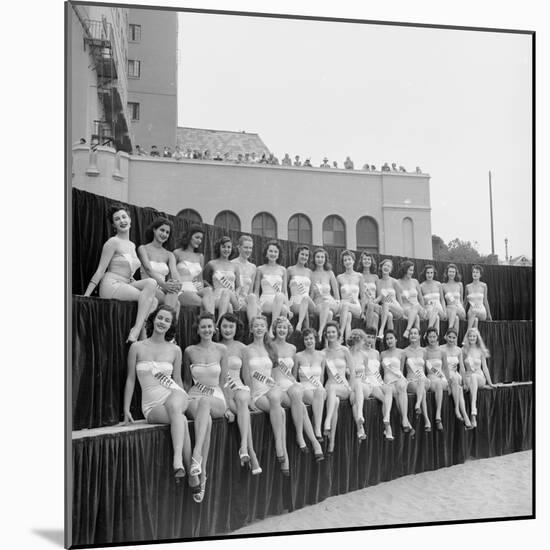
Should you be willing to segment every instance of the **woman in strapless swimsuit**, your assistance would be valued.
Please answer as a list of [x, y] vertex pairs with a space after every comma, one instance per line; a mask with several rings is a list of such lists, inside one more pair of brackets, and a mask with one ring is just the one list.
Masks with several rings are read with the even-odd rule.
[[315, 266], [311, 276], [312, 288], [312, 295], [315, 306], [315, 310], [319, 318], [319, 338], [322, 338], [326, 326], [328, 322], [332, 321], [333, 316], [337, 315], [340, 308], [338, 284], [329, 262], [327, 253], [323, 248], [319, 248], [314, 251], [313, 257]]
[[423, 281], [420, 286], [423, 298], [426, 315], [428, 319], [428, 326], [435, 328], [438, 334], [440, 330], [440, 320], [446, 320], [446, 314], [443, 305], [445, 302], [442, 285], [439, 281], [435, 280], [437, 273], [433, 265], [429, 264], [424, 267], [422, 274]]
[[435, 419], [436, 429], [440, 431], [444, 430], [441, 418], [441, 411], [443, 395], [443, 391], [450, 390], [451, 381], [446, 356], [439, 347], [439, 336], [437, 330], [433, 327], [429, 327], [424, 335], [424, 338], [427, 344], [425, 348], [425, 358], [426, 362], [427, 376], [430, 382], [430, 391], [434, 391], [436, 404]]
[[340, 330], [343, 332], [344, 340], [347, 340], [351, 333], [352, 318], [359, 319], [363, 311], [362, 305], [365, 301], [364, 294], [364, 287], [362, 275], [354, 270], [355, 254], [349, 250], [344, 250], [341, 254], [341, 260], [346, 271], [336, 277], [339, 286], [340, 300]]
[[261, 314], [257, 297], [254, 293], [254, 282], [257, 270], [256, 265], [249, 261], [253, 248], [253, 238], [249, 235], [240, 235], [237, 247], [239, 255], [231, 261], [239, 267], [240, 279], [240, 284], [237, 296], [239, 303], [238, 311], [246, 310], [249, 327], [253, 318]]
[[374, 327], [377, 331], [380, 319], [382, 324], [385, 328], [387, 322], [388, 310], [387, 304], [380, 305], [380, 299], [376, 297], [376, 292], [378, 277], [376, 273], [376, 263], [372, 255], [365, 251], [363, 251], [359, 259], [358, 271], [362, 273], [363, 277], [364, 290], [363, 315], [366, 323], [366, 327]]
[[410, 434], [414, 438], [415, 432], [410, 423], [408, 417], [408, 408], [407, 381], [402, 371], [401, 363], [401, 359], [403, 355], [403, 350], [396, 347], [397, 342], [397, 338], [394, 331], [390, 329], [385, 333], [383, 342], [386, 349], [381, 353], [381, 363], [384, 374], [384, 383], [391, 387], [393, 396], [398, 406], [402, 421], [401, 424], [403, 432]]
[[304, 351], [298, 352], [295, 357], [294, 376], [304, 388], [303, 401], [312, 406], [314, 435], [320, 443], [323, 439], [321, 429], [322, 416], [326, 397], [326, 391], [323, 386], [325, 365], [325, 357], [323, 352], [315, 349], [317, 338], [316, 329], [308, 328], [303, 331]]
[[204, 231], [200, 225], [191, 225], [188, 230], [180, 239], [179, 246], [174, 252], [179, 279], [182, 285], [179, 294], [179, 300], [182, 306], [190, 307], [202, 307], [202, 310], [214, 314], [215, 310], [214, 299], [212, 288], [204, 285], [202, 274], [204, 262], [204, 258], [203, 254], [198, 252], [203, 240], [204, 235]]
[[287, 285], [287, 276], [286, 269], [279, 263], [281, 260], [281, 250], [280, 245], [275, 239], [267, 242], [263, 252], [264, 264], [257, 268], [254, 291], [259, 299], [259, 303], [262, 313], [271, 314], [272, 318], [269, 333], [272, 338], [274, 337], [274, 320], [281, 315], [288, 316], [290, 311], [288, 306]]
[[465, 369], [464, 383], [465, 389], [469, 390], [471, 403], [470, 411], [471, 415], [471, 423], [473, 427], [477, 427], [477, 397], [478, 389], [483, 388], [497, 388], [492, 382], [487, 365], [487, 359], [490, 355], [477, 328], [470, 328], [465, 335], [462, 348], [462, 352]]
[[214, 294], [214, 302], [218, 312], [218, 322], [225, 313], [229, 311], [231, 313], [239, 309], [239, 302], [237, 297], [237, 293], [240, 286], [240, 275], [238, 266], [230, 261], [229, 258], [232, 252], [232, 243], [229, 237], [225, 236], [216, 242], [214, 248], [215, 258], [207, 263], [204, 270], [204, 279], [212, 285]]
[[147, 338], [130, 346], [128, 357], [128, 368], [123, 400], [124, 424], [134, 423], [130, 407], [135, 387], [136, 375], [141, 386], [142, 410], [147, 422], [153, 424], [170, 424], [173, 449], [173, 470], [177, 483], [189, 472], [188, 483], [196, 495], [200, 492], [200, 481], [195, 472], [191, 475], [190, 468], [192, 460], [191, 443], [187, 420], [184, 414], [189, 404], [189, 398], [183, 387], [181, 375], [181, 349], [177, 345], [170, 343], [175, 333], [176, 325], [175, 310], [169, 306], [162, 305], [149, 316], [146, 323]]
[[413, 326], [420, 330], [420, 319], [425, 319], [424, 303], [420, 285], [417, 279], [413, 278], [414, 272], [414, 263], [408, 260], [404, 260], [400, 265], [398, 282], [401, 288], [401, 301], [405, 317], [408, 321], [407, 326], [403, 334], [403, 338], [408, 338], [410, 330]]
[[140, 335], [147, 315], [156, 308], [158, 303], [155, 296], [157, 285], [155, 280], [149, 278], [137, 281], [132, 277], [141, 264], [136, 254], [134, 244], [129, 238], [131, 219], [127, 209], [121, 205], [114, 205], [109, 210], [109, 218], [117, 235], [107, 240], [103, 247], [98, 267], [87, 286], [84, 296], [89, 297], [98, 284], [100, 298], [115, 299], [126, 301], [136, 301], [138, 305], [136, 319], [134, 324], [130, 331], [127, 342], [135, 342]]
[[466, 411], [463, 390], [463, 380], [465, 372], [462, 354], [462, 350], [456, 345], [458, 336], [458, 332], [454, 328], [450, 327], [445, 336], [446, 344], [439, 347], [446, 357], [447, 361], [451, 392], [453, 398], [455, 409], [455, 414], [458, 420], [464, 422], [466, 430], [472, 428], [470, 420]]
[[447, 265], [445, 270], [442, 288], [446, 304], [446, 309], [448, 320], [448, 326], [454, 328], [458, 334], [459, 326], [459, 321], [467, 319], [463, 303], [463, 287], [460, 274], [456, 265], [452, 263]]
[[289, 304], [291, 312], [299, 317], [296, 326], [296, 331], [302, 331], [302, 326], [309, 327], [309, 313], [314, 313], [315, 309], [315, 305], [310, 296], [311, 290], [311, 270], [307, 267], [311, 250], [306, 246], [299, 246], [295, 252], [295, 265], [287, 268], [287, 276], [290, 292], [290, 300]]
[[324, 459], [321, 446], [315, 435], [304, 401], [304, 387], [298, 383], [293, 373], [295, 363], [296, 347], [286, 341], [292, 328], [291, 324], [286, 317], [278, 317], [274, 323], [275, 338], [272, 343], [277, 354], [278, 360], [272, 371], [272, 376], [283, 394], [282, 403], [284, 407], [290, 408], [296, 434], [296, 442], [301, 452], [305, 453], [309, 452], [304, 437], [304, 433], [311, 443], [316, 460], [320, 461]]
[[138, 257], [141, 261], [141, 274], [143, 279], [148, 277], [154, 279], [158, 285], [156, 296], [158, 302], [174, 307], [177, 315], [179, 310], [178, 292], [181, 288], [174, 254], [165, 248], [168, 241], [173, 231], [173, 225], [171, 221], [160, 216], [154, 220], [145, 232], [145, 239], [147, 244], [139, 246], [137, 250]]
[[409, 338], [410, 344], [403, 351], [401, 359], [401, 369], [406, 371], [406, 376], [408, 383], [408, 390], [416, 394], [415, 413], [417, 417], [424, 416], [425, 432], [431, 432], [431, 423], [427, 412], [426, 393], [430, 386], [430, 382], [425, 373], [425, 349], [420, 346], [420, 335], [419, 331], [416, 327], [412, 327], [410, 331]]
[[253, 319], [251, 326], [253, 341], [246, 348], [244, 354], [242, 372], [244, 382], [251, 390], [251, 399], [254, 406], [258, 409], [269, 414], [271, 424], [274, 436], [277, 459], [281, 466], [281, 473], [286, 476], [290, 475], [288, 455], [286, 445], [286, 415], [282, 405], [283, 393], [272, 377], [273, 366], [278, 362], [277, 354], [268, 335], [267, 326], [267, 318], [260, 316]]
[[486, 283], [480, 281], [484, 269], [479, 265], [474, 265], [472, 268], [472, 276], [473, 282], [466, 286], [466, 292], [465, 309], [467, 308], [468, 329], [473, 328], [477, 328], [478, 324], [478, 320], [492, 320], [491, 312], [488, 301], [488, 289]]
[[224, 385], [225, 396], [230, 409], [236, 415], [241, 437], [241, 443], [239, 451], [241, 466], [248, 466], [251, 470], [252, 476], [262, 473], [253, 445], [249, 405], [251, 404], [250, 388], [242, 382], [241, 371], [244, 353], [246, 346], [240, 341], [234, 338], [242, 336], [242, 323], [233, 314], [227, 313], [222, 316], [218, 325], [221, 342], [227, 349], [227, 373]]
[[[379, 269], [380, 277], [377, 282], [377, 298], [383, 307], [387, 307], [388, 311], [387, 318], [387, 328], [393, 330], [393, 319], [402, 319], [404, 312], [401, 303], [401, 289], [398, 283], [391, 275], [393, 268], [393, 262], [389, 259], [385, 259], [380, 262]], [[383, 338], [384, 331], [386, 327], [382, 321], [378, 337]]]
[[225, 380], [227, 375], [227, 348], [221, 344], [213, 342], [212, 338], [215, 332], [214, 316], [207, 312], [199, 314], [197, 332], [200, 340], [198, 344], [186, 347], [183, 355], [184, 373], [184, 385], [190, 398], [188, 410], [192, 417], [204, 430], [197, 428], [191, 470], [200, 473], [201, 478], [202, 500], [206, 484], [206, 466], [210, 445], [212, 418], [219, 418], [224, 417], [231, 422], [236, 418], [227, 405], [224, 393], [221, 388], [221, 380]]

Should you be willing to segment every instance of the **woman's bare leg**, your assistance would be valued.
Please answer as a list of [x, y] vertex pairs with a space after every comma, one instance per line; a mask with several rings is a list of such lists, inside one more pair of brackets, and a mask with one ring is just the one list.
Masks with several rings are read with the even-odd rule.
[[329, 319], [329, 314], [332, 313], [329, 308], [328, 304], [322, 303], [316, 307], [319, 317], [319, 331], [318, 336], [319, 342], [321, 342], [324, 329]]

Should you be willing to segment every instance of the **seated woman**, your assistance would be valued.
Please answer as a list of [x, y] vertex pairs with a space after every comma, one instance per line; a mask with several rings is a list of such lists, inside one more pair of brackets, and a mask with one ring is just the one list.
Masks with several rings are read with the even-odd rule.
[[490, 357], [489, 353], [478, 330], [474, 328], [469, 328], [463, 341], [462, 352], [465, 369], [464, 383], [465, 389], [469, 390], [471, 403], [470, 411], [471, 415], [471, 423], [473, 427], [477, 427], [477, 397], [478, 389], [487, 387], [492, 388], [497, 388], [492, 382], [487, 365], [487, 358]]
[[254, 291], [259, 299], [259, 303], [262, 313], [271, 314], [272, 318], [271, 325], [269, 331], [270, 336], [274, 338], [274, 322], [280, 315], [288, 316], [289, 312], [287, 289], [287, 276], [286, 269], [279, 264], [281, 252], [279, 243], [275, 240], [270, 240], [266, 245], [263, 252], [264, 260], [264, 264], [257, 268]]
[[254, 293], [254, 282], [256, 274], [256, 265], [249, 261], [253, 248], [253, 241], [251, 235], [241, 235], [239, 239], [237, 247], [239, 255], [231, 261], [239, 267], [240, 283], [237, 293], [239, 306], [238, 311], [246, 310], [249, 326], [254, 317], [260, 315], [260, 310], [257, 297]]
[[164, 247], [173, 231], [173, 225], [171, 221], [160, 216], [152, 222], [145, 232], [146, 244], [138, 247], [137, 254], [141, 262], [141, 273], [142, 279], [149, 278], [154, 279], [157, 283], [156, 299], [160, 302], [175, 308], [177, 314], [179, 310], [178, 292], [182, 289], [176, 266], [175, 255]]
[[244, 353], [246, 347], [242, 342], [235, 339], [238, 330], [242, 333], [242, 323], [233, 314], [227, 313], [222, 316], [218, 325], [222, 344], [227, 348], [227, 372], [224, 387], [227, 402], [231, 411], [236, 415], [241, 437], [239, 455], [241, 466], [250, 466], [252, 475], [257, 475], [262, 472], [253, 445], [249, 407], [250, 401], [250, 388], [241, 381], [241, 370]]
[[446, 314], [443, 308], [445, 300], [441, 283], [435, 279], [437, 273], [433, 265], [428, 264], [424, 268], [422, 274], [424, 280], [420, 286], [423, 298], [426, 315], [428, 319], [428, 326], [435, 328], [438, 334], [440, 329], [440, 320], [446, 320]]
[[430, 386], [430, 382], [427, 377], [425, 371], [425, 349], [420, 346], [420, 335], [419, 331], [415, 326], [410, 330], [409, 339], [410, 343], [408, 347], [404, 349], [401, 359], [401, 367], [403, 371], [406, 367], [406, 376], [408, 383], [408, 390], [416, 394], [415, 413], [417, 417], [424, 416], [425, 426], [425, 432], [431, 432], [431, 424], [427, 412], [426, 393]]
[[299, 246], [295, 252], [295, 265], [287, 268], [287, 278], [289, 283], [290, 295], [290, 301], [289, 306], [292, 313], [298, 316], [298, 320], [296, 326], [296, 332], [302, 331], [302, 326], [309, 327], [309, 313], [315, 312], [315, 305], [310, 296], [311, 280], [311, 271], [307, 266], [309, 259], [310, 251], [308, 246]]
[[179, 292], [179, 301], [182, 306], [187, 306], [202, 307], [202, 310], [214, 314], [215, 309], [213, 293], [211, 287], [205, 287], [203, 283], [202, 273], [204, 262], [204, 257], [202, 253], [198, 252], [203, 240], [204, 234], [202, 227], [198, 225], [191, 225], [180, 240], [179, 247], [173, 252], [177, 263], [176, 265], [180, 282], [182, 286]]
[[478, 320], [492, 320], [488, 299], [488, 289], [486, 283], [480, 281], [483, 272], [483, 268], [477, 264], [472, 267], [472, 276], [473, 282], [466, 286], [466, 302], [469, 306], [467, 311], [468, 329], [473, 328], [477, 328], [478, 324]]
[[439, 340], [437, 330], [433, 327], [429, 327], [424, 336], [427, 343], [425, 350], [426, 369], [428, 373], [427, 376], [430, 383], [429, 389], [434, 392], [435, 396], [436, 409], [435, 414], [435, 422], [437, 430], [441, 431], [444, 429], [441, 419], [441, 409], [442, 405], [443, 391], [450, 389], [450, 379], [446, 356], [439, 347]]
[[317, 338], [316, 329], [308, 328], [304, 330], [302, 335], [305, 348], [303, 351], [296, 353], [293, 372], [294, 378], [298, 379], [304, 390], [303, 397], [303, 402], [312, 405], [313, 421], [313, 428], [316, 439], [321, 442], [323, 439], [321, 429], [321, 423], [326, 396], [326, 392], [323, 386], [325, 364], [324, 357], [324, 353], [315, 349]]
[[444, 277], [444, 281], [442, 285], [443, 292], [446, 303], [446, 311], [448, 319], [448, 324], [449, 328], [454, 328], [458, 334], [459, 326], [459, 321], [467, 319], [463, 303], [463, 287], [460, 274], [456, 265], [451, 263], [446, 266]]
[[136, 373], [141, 387], [142, 410], [147, 423], [170, 424], [173, 449], [173, 469], [177, 483], [186, 475], [186, 468], [190, 471], [189, 484], [196, 496], [200, 491], [200, 481], [195, 471], [191, 476], [191, 444], [187, 421], [184, 414], [189, 404], [189, 398], [183, 387], [181, 376], [181, 349], [177, 345], [170, 343], [175, 333], [176, 323], [175, 310], [169, 306], [162, 305], [148, 317], [146, 324], [147, 339], [131, 344], [128, 355], [128, 368], [124, 394], [123, 410], [125, 423], [134, 423], [130, 408], [131, 402], [135, 387]]
[[367, 327], [365, 332], [364, 343], [364, 351], [367, 360], [365, 374], [365, 379], [371, 388], [371, 395], [382, 403], [384, 431], [385, 438], [390, 441], [394, 439], [390, 422], [390, 417], [393, 400], [393, 393], [391, 384], [385, 384], [380, 372], [380, 359], [379, 352], [375, 349], [376, 337], [377, 333], [375, 327]]
[[109, 210], [108, 216], [116, 234], [107, 240], [103, 246], [99, 264], [86, 289], [84, 296], [90, 296], [95, 287], [99, 284], [99, 294], [101, 298], [114, 299], [126, 301], [136, 301], [138, 305], [136, 319], [127, 339], [131, 343], [135, 342], [140, 335], [147, 315], [156, 308], [158, 302], [155, 297], [157, 282], [149, 278], [137, 281], [133, 279], [133, 275], [141, 264], [136, 254], [134, 243], [130, 241], [129, 235], [131, 226], [131, 219], [128, 211], [123, 205], [113, 205]]
[[[401, 302], [401, 289], [399, 284], [391, 275], [393, 268], [393, 262], [389, 259], [384, 259], [379, 266], [380, 277], [377, 282], [377, 298], [383, 307], [387, 307], [388, 311], [387, 318], [387, 325], [388, 329], [393, 330], [393, 319], [401, 319], [404, 314], [403, 308]], [[385, 324], [381, 323], [380, 329], [378, 337], [382, 339], [385, 329]]]
[[324, 340], [326, 344], [324, 350], [327, 379], [325, 384], [325, 388], [327, 393], [327, 402], [325, 422], [323, 435], [329, 438], [327, 454], [329, 456], [333, 455], [340, 399], [350, 399], [351, 388], [346, 378], [346, 372], [351, 370], [352, 359], [349, 350], [340, 344], [340, 330], [337, 323], [329, 321], [325, 328]]
[[420, 319], [425, 317], [423, 298], [420, 285], [417, 279], [413, 278], [414, 272], [414, 266], [413, 262], [406, 260], [401, 263], [399, 273], [399, 277], [398, 281], [401, 288], [401, 301], [405, 317], [408, 321], [407, 326], [403, 334], [403, 338], [408, 338], [410, 330], [414, 325], [420, 331]]
[[[328, 261], [328, 254], [324, 249], [319, 248], [314, 251], [314, 269], [311, 275], [312, 289], [312, 295], [315, 306], [315, 311], [319, 317], [319, 339], [323, 336], [325, 327], [339, 311], [340, 306], [338, 285], [330, 263]], [[339, 331], [339, 336], [342, 341], [341, 331]]]
[[376, 294], [378, 275], [376, 275], [376, 265], [373, 256], [364, 251], [359, 258], [359, 266], [358, 270], [362, 273], [363, 279], [363, 294], [364, 298], [363, 307], [363, 315], [366, 323], [366, 327], [373, 327], [378, 330], [379, 319], [385, 328], [387, 322], [388, 310], [387, 303], [384, 307], [379, 304]]
[[214, 247], [215, 259], [208, 262], [204, 270], [204, 279], [212, 284], [214, 296], [214, 305], [218, 312], [218, 322], [225, 313], [235, 311], [239, 309], [239, 303], [237, 294], [240, 284], [240, 275], [238, 265], [230, 261], [229, 258], [232, 252], [232, 243], [229, 237], [225, 236], [215, 243]]
[[458, 332], [451, 326], [445, 336], [446, 344], [439, 347], [446, 357], [451, 391], [455, 408], [455, 414], [458, 420], [464, 422], [466, 430], [473, 429], [470, 420], [466, 411], [463, 391], [464, 363], [463, 364], [462, 350], [456, 345], [458, 336]]
[[[200, 340], [198, 344], [186, 347], [183, 355], [184, 371], [184, 385], [189, 395], [190, 399], [188, 410], [193, 418], [203, 426], [212, 426], [205, 419], [209, 417], [214, 418], [226, 417], [230, 421], [234, 421], [234, 415], [228, 407], [222, 390], [220, 386], [220, 380], [225, 380], [227, 375], [227, 351], [224, 345], [211, 341], [215, 331], [214, 316], [206, 311], [199, 315], [197, 331]], [[192, 458], [192, 464], [190, 473], [196, 473], [201, 476], [201, 492], [197, 497], [199, 503], [204, 497], [206, 482], [206, 466], [210, 445], [210, 429], [204, 433], [200, 431], [196, 434], [195, 451]]]
[[393, 330], [387, 330], [384, 336], [384, 341], [385, 349], [381, 354], [381, 363], [384, 374], [384, 383], [391, 387], [393, 397], [396, 401], [402, 418], [402, 429], [405, 433], [409, 433], [414, 438], [415, 432], [410, 423], [408, 417], [408, 408], [407, 381], [402, 371], [401, 365], [403, 354], [403, 350], [396, 347], [397, 339]]
[[337, 276], [337, 281], [339, 285], [340, 301], [340, 329], [346, 341], [350, 337], [352, 318], [360, 319], [363, 309], [362, 305], [365, 301], [362, 275], [354, 270], [355, 254], [349, 250], [344, 250], [341, 254], [341, 260], [345, 268], [345, 272]]
[[357, 426], [357, 436], [360, 441], [366, 439], [367, 436], [364, 429], [365, 418], [364, 417], [364, 400], [368, 398], [372, 392], [372, 388], [366, 380], [366, 370], [367, 358], [363, 348], [365, 340], [365, 333], [360, 329], [353, 329], [349, 337], [346, 342], [352, 359], [349, 372], [349, 382], [352, 390], [350, 396], [350, 403], [352, 407], [353, 416]]
[[273, 366], [278, 363], [278, 358], [267, 332], [267, 318], [260, 316], [253, 319], [250, 327], [253, 338], [252, 344], [247, 345], [244, 354], [242, 371], [244, 383], [251, 389], [251, 402], [258, 409], [269, 414], [275, 441], [276, 457], [281, 466], [281, 473], [286, 476], [290, 475], [288, 455], [286, 445], [286, 415], [282, 406], [283, 394], [280, 387], [276, 383], [272, 376]]
[[304, 389], [297, 381], [293, 374], [296, 351], [295, 346], [287, 342], [287, 338], [292, 330], [292, 326], [286, 317], [279, 317], [274, 321], [275, 338], [272, 343], [278, 357], [278, 362], [274, 367], [272, 373], [273, 378], [283, 393], [282, 405], [290, 408], [296, 434], [296, 442], [301, 452], [307, 453], [308, 449], [304, 437], [304, 431], [312, 445], [316, 460], [320, 461], [324, 459], [321, 447], [314, 434], [313, 429], [303, 398]]

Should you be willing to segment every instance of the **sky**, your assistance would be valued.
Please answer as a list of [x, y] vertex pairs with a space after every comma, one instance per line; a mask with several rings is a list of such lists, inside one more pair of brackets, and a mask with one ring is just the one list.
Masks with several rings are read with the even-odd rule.
[[519, 34], [419, 28], [220, 15], [182, 13], [179, 23], [178, 125], [258, 133], [270, 150], [280, 158], [286, 153], [311, 158], [313, 166], [319, 165], [325, 155], [341, 165], [348, 154], [359, 169], [365, 162], [378, 166], [394, 162], [412, 172], [418, 166], [431, 177], [432, 232], [447, 242], [454, 238], [478, 242], [481, 254], [491, 253], [488, 172], [492, 173], [494, 216], [495, 252], [505, 259], [504, 238], [509, 238], [509, 254], [532, 256], [531, 54], [531, 37]]

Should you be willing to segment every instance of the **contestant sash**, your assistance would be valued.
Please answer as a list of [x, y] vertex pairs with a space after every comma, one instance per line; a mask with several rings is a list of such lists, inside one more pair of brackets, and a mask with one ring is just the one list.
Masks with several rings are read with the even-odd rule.
[[351, 389], [347, 381], [340, 374], [331, 360], [327, 360], [326, 363], [328, 369], [337, 383], [343, 385], [347, 389]]
[[275, 382], [273, 378], [269, 376], [267, 376], [263, 374], [258, 371], [254, 371], [252, 375], [252, 377], [261, 383], [265, 385], [274, 386]]
[[208, 396], [213, 396], [215, 391], [215, 387], [208, 386], [199, 382], [195, 382], [194, 387], [201, 393]]
[[170, 377], [165, 374], [161, 371], [159, 369], [153, 361], [153, 366], [151, 372], [155, 379], [157, 379], [160, 384], [165, 387], [171, 390], [181, 391], [184, 392], [184, 390]]
[[308, 381], [316, 387], [318, 388], [323, 387], [318, 379], [307, 374], [302, 367], [299, 367], [299, 369], [302, 374], [307, 380]]
[[286, 364], [286, 363], [280, 360], [279, 359], [278, 364], [279, 370], [289, 379], [293, 381], [295, 381], [291, 370]]

